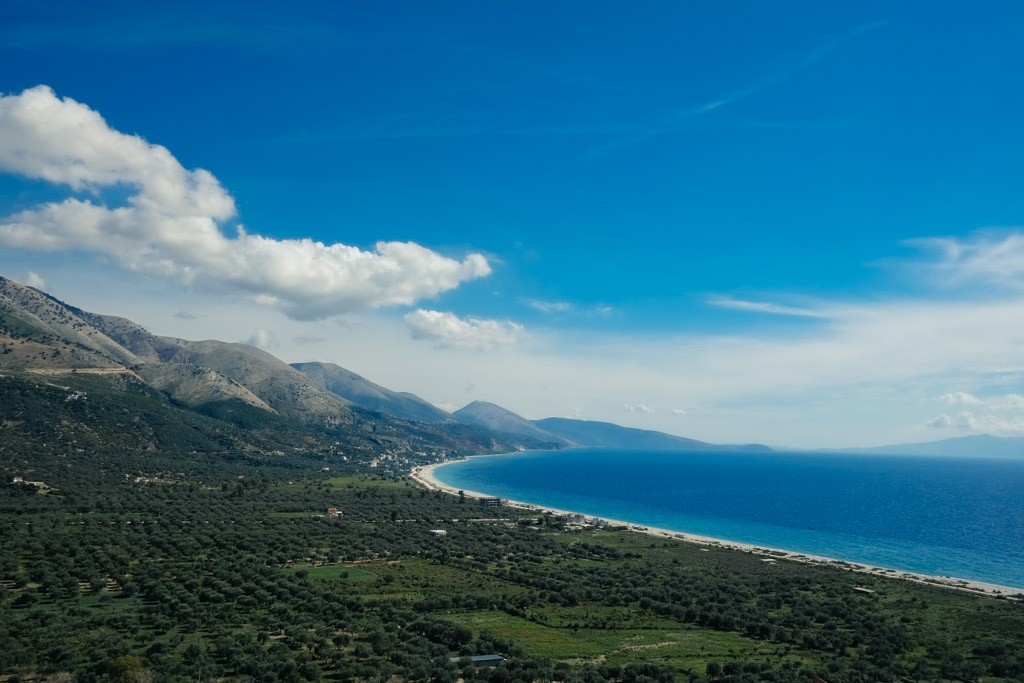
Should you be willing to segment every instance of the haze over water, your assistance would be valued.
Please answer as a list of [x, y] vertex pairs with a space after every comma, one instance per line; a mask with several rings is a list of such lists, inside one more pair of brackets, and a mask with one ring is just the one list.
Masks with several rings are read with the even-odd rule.
[[526, 452], [507, 456], [474, 458], [439, 467], [434, 475], [449, 486], [536, 504], [667, 529], [909, 571], [954, 577], [1024, 588], [1024, 459], [977, 459], [834, 454], [711, 452], [659, 452], [587, 449], [557, 452]]

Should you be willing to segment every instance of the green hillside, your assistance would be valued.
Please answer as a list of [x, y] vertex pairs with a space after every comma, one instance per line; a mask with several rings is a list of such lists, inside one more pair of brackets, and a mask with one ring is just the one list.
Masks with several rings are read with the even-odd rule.
[[[521, 510], [480, 507], [471, 500], [429, 491], [402, 480], [405, 464], [384, 480], [370, 464], [395, 446], [378, 428], [327, 434], [267, 413], [264, 419], [247, 404], [211, 406], [208, 416], [174, 405], [129, 375], [74, 375], [44, 378], [0, 377], [3, 428], [0, 452], [0, 670], [11, 680], [142, 681], [221, 680], [234, 681], [567, 681], [578, 683], [670, 681], [959, 681], [1010, 682], [1024, 677], [1024, 606], [1019, 602], [782, 560], [768, 566], [758, 555], [660, 539], [622, 530], [567, 527], [564, 520]], [[506, 660], [496, 668], [476, 667], [463, 657], [498, 653]]]

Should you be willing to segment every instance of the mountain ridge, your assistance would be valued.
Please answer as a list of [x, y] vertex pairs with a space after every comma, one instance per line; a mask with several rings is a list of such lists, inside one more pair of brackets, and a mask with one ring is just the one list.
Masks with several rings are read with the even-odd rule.
[[612, 423], [553, 417], [531, 421], [537, 426], [549, 432], [573, 441], [583, 447], [596, 448], [608, 448], [666, 450], [715, 450], [772, 451], [770, 447], [759, 444], [719, 445], [657, 431], [626, 427]]
[[550, 448], [574, 447], [581, 445], [570, 440], [547, 431], [528, 420], [509, 410], [490, 402], [477, 400], [451, 414], [455, 419], [465, 424], [470, 424], [486, 428], [502, 434], [514, 435], [538, 444], [548, 444]]
[[132, 321], [122, 317], [92, 313], [67, 304], [36, 289], [0, 277], [0, 328], [5, 334], [2, 367], [28, 369], [33, 367], [85, 369], [91, 367], [126, 368], [173, 399], [191, 407], [198, 407], [205, 403], [236, 399], [255, 407], [284, 415], [303, 422], [329, 425], [353, 421], [348, 402], [318, 387], [304, 375], [269, 353], [250, 345], [212, 340], [197, 341], [154, 335]]
[[858, 453], [886, 455], [916, 455], [948, 457], [1024, 457], [1024, 437], [1003, 437], [987, 434], [976, 434], [925, 442], [917, 442], [867, 447], [857, 447], [822, 449], [814, 449], [815, 452], [834, 453]]
[[397, 392], [376, 384], [351, 371], [333, 363], [317, 362], [291, 363], [290, 366], [303, 374], [318, 386], [346, 401], [400, 418], [425, 422], [446, 422], [454, 420], [450, 414], [409, 392]]

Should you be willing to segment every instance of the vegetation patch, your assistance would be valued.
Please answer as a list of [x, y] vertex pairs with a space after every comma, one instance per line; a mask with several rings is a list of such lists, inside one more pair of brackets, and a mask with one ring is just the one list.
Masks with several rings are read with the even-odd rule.
[[298, 568], [294, 567], [284, 568], [283, 572], [287, 575], [299, 574], [304, 578], [311, 580], [324, 581], [371, 582], [379, 580], [379, 576], [371, 572], [355, 566], [347, 565], [322, 565], [320, 566], [302, 567]]

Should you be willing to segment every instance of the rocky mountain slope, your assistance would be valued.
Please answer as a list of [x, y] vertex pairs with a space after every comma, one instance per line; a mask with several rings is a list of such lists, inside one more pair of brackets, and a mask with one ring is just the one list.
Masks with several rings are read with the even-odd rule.
[[[221, 436], [240, 428], [250, 431], [268, 428], [283, 434], [300, 434], [292, 440], [327, 439], [343, 448], [355, 448], [362, 454], [473, 453], [500, 452], [522, 447], [519, 441], [496, 436], [485, 430], [449, 420], [433, 424], [396, 418], [352, 404], [274, 356], [252, 346], [210, 340], [194, 341], [154, 335], [126, 318], [90, 313], [66, 304], [42, 292], [0, 277], [0, 382], [11, 397], [35, 396], [32, 412], [52, 413], [62, 433], [77, 434], [71, 441], [81, 441], [81, 435], [99, 429], [110, 443], [116, 441], [117, 420], [91, 424], [88, 409], [69, 412], [87, 391], [91, 397], [102, 395], [109, 406], [122, 399], [127, 406], [141, 399], [165, 404], [150, 407], [138, 418], [153, 431], [155, 421], [169, 420], [183, 430], [204, 432], [203, 443], [223, 443]], [[0, 406], [1, 423], [13, 431], [38, 422], [30, 414], [8, 415], [15, 401]], [[43, 410], [44, 398], [53, 389], [67, 404]], [[59, 428], [35, 426], [29, 431], [37, 436]], [[54, 434], [37, 442], [33, 448], [60, 440]], [[174, 427], [159, 433], [174, 435]]]
[[130, 373], [178, 403], [197, 408], [211, 402], [234, 400], [311, 424], [334, 425], [353, 420], [347, 401], [314, 384], [309, 378], [270, 354], [252, 346], [208, 340], [198, 342], [154, 335], [132, 321], [120, 317], [95, 314], [78, 309], [37, 290], [0, 277], [0, 367], [43, 373], [66, 371], [119, 371]]
[[647, 430], [631, 429], [608, 423], [554, 418], [531, 421], [492, 403], [477, 400], [451, 415], [413, 394], [391, 391], [333, 363], [298, 363], [291, 365], [251, 345], [210, 340], [194, 341], [153, 334], [127, 318], [88, 312], [66, 304], [41, 291], [0, 277], [0, 370], [38, 376], [66, 376], [73, 373], [123, 375], [121, 382], [142, 384], [177, 405], [196, 410], [201, 414], [254, 424], [274, 416], [319, 429], [357, 428], [384, 434], [406, 436], [406, 443], [447, 444], [482, 453], [520, 448], [541, 449], [577, 447], [712, 449], [712, 444]]
[[306, 363], [293, 363], [291, 366], [305, 375], [318, 386], [349, 402], [404, 419], [426, 422], [447, 422], [453, 419], [449, 413], [410, 393], [396, 392], [376, 384], [351, 371], [332, 363], [310, 362]]
[[582, 445], [547, 431], [515, 413], [490, 402], [482, 401], [475, 401], [452, 414], [454, 418], [463, 423], [482, 427], [502, 434], [513, 435], [547, 446], [533, 446], [552, 448], [572, 447]]

